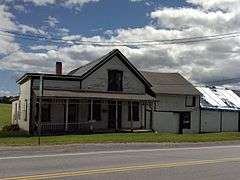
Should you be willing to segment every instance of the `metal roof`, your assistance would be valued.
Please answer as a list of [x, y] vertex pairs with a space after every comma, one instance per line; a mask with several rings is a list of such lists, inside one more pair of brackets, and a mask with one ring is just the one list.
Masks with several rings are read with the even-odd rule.
[[201, 95], [201, 93], [189, 82], [182, 76], [178, 73], [168, 73], [150, 72], [142, 71], [143, 76], [153, 85], [152, 90], [157, 94], [168, 94], [195, 95]]
[[233, 90], [233, 92], [239, 96], [240, 96], [240, 90]]
[[202, 108], [213, 109], [232, 110], [240, 110], [240, 97], [232, 91], [233, 90], [217, 87], [196, 87], [203, 95], [201, 98], [200, 104]]
[[[99, 92], [81, 91], [67, 91], [49, 90], [44, 90], [43, 92], [43, 96], [48, 97], [68, 98], [89, 98], [104, 99], [121, 100], [125, 100], [144, 101], [154, 101], [155, 99], [155, 98], [149, 95], [141, 94], [135, 94], [117, 93], [111, 93]], [[35, 95], [39, 96], [39, 90], [34, 90]]]

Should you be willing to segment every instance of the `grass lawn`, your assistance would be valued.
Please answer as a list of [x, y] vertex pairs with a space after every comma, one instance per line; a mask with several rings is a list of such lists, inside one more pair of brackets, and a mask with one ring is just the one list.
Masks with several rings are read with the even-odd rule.
[[[56, 144], [61, 144], [84, 143], [116, 143], [149, 142], [160, 143], [165, 142], [171, 142], [175, 143], [180, 142], [204, 142], [217, 141], [236, 140], [240, 140], [240, 133], [220, 133], [198, 134], [191, 135], [189, 134], [182, 135], [176, 134], [169, 134], [147, 133], [118, 133], [114, 134], [103, 134], [81, 135], [73, 135], [51, 136], [47, 136], [41, 137], [41, 144], [47, 145]], [[4, 137], [4, 135], [0, 133], [0, 145], [37, 145], [37, 137], [27, 136], [23, 136], [23, 135], [15, 137]]]
[[[41, 137], [41, 144], [45, 145], [58, 144], [86, 143], [121, 143], [144, 142], [152, 142], [156, 143], [169, 142], [175, 143], [184, 142], [204, 142], [217, 141], [236, 140], [240, 140], [240, 133], [220, 133], [198, 134], [186, 134], [182, 135], [176, 134], [151, 133], [110, 133], [108, 134], [103, 134], [81, 135], [73, 135], [51, 136], [45, 136]], [[8, 145], [12, 146], [23, 145], [37, 145], [38, 141], [38, 137], [30, 136], [25, 133], [21, 132], [4, 132], [0, 131], [0, 146]], [[7, 104], [0, 104], [0, 129], [5, 125], [10, 124], [11, 118], [11, 105]]]
[[11, 104], [1, 104], [0, 102], [0, 131], [2, 127], [11, 123]]

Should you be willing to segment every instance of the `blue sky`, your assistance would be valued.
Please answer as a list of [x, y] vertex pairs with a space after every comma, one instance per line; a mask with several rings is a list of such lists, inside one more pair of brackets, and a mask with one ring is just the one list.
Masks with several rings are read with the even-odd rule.
[[[27, 34], [49, 36], [47, 37], [80, 40], [109, 41], [113, 40], [120, 41], [152, 40], [181, 38], [237, 31], [239, 28], [237, 20], [239, 16], [238, 10], [240, 3], [236, 0], [229, 2], [225, 0], [214, 0], [210, 2], [202, 0], [189, 0], [185, 1], [175, 0], [168, 1], [164, 0], [78, 0], [63, 0], [59, 1], [51, 0], [27, 0], [23, 1], [17, 0], [2, 0], [0, 6], [0, 30], [5, 30]], [[237, 69], [229, 65], [224, 66], [226, 58], [236, 64], [240, 64], [238, 56], [234, 51], [239, 51], [239, 39], [237, 38], [226, 46], [226, 41], [220, 43], [216, 42], [206, 44], [202, 43], [195, 45], [184, 46], [178, 45], [159, 47], [117, 47], [140, 69], [155, 71], [180, 72], [193, 82], [198, 83], [209, 80], [240, 77], [240, 74]], [[114, 47], [96, 47], [92, 45], [77, 46], [77, 45], [57, 45], [53, 43], [45, 43], [41, 41], [24, 40], [16, 36], [8, 37], [9, 34], [0, 31], [0, 40], [5, 43], [0, 48], [0, 95], [12, 95], [18, 92], [17, 86], [15, 82], [16, 78], [26, 72], [42, 72], [53, 73], [55, 61], [59, 60], [63, 61], [64, 72], [66, 73], [73, 68], [86, 63], [110, 51]]]

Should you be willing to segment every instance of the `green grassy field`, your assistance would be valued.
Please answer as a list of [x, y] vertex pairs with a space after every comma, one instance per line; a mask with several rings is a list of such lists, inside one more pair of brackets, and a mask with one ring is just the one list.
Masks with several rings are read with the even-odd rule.
[[[191, 135], [189, 134], [182, 135], [176, 134], [168, 134], [146, 133], [114, 133], [110, 134], [103, 134], [81, 135], [73, 135], [51, 136], [47, 136], [41, 137], [41, 144], [44, 145], [62, 144], [85, 143], [118, 143], [149, 142], [158, 143], [169, 142], [173, 143], [190, 142], [204, 142], [219, 141], [236, 140], [240, 140], [240, 133], [220, 133], [198, 134]], [[5, 137], [1, 136], [0, 139], [0, 145], [9, 145], [13, 146], [18, 145], [37, 145], [38, 142], [38, 138], [29, 136], [21, 137]]]
[[11, 123], [11, 104], [1, 104], [0, 102], [0, 131], [2, 127]]
[[[240, 140], [240, 133], [220, 133], [198, 134], [186, 134], [182, 135], [176, 134], [152, 133], [109, 133], [107, 134], [102, 134], [80, 135], [72, 135], [50, 136], [45, 136], [41, 137], [41, 144], [45, 145], [60, 144], [86, 143], [121, 143], [144, 142], [149, 142], [158, 143], [169, 142], [173, 143], [188, 142], [202, 142], [219, 141], [236, 140]], [[0, 145], [4, 146], [7, 145], [13, 146], [22, 145], [38, 145], [38, 137], [30, 136], [25, 133], [21, 132], [0, 132]], [[11, 105], [7, 104], [0, 104], [0, 129], [5, 125], [10, 124], [11, 120]]]

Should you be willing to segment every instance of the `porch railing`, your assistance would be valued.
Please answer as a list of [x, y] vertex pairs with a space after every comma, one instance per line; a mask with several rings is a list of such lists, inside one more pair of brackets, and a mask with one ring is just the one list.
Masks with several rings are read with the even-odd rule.
[[91, 132], [93, 130], [94, 122], [89, 122], [90, 121], [86, 122], [70, 123], [67, 124], [63, 123], [50, 123], [42, 122], [41, 125], [41, 133], [44, 134], [56, 134], [71, 133], [80, 133]]

